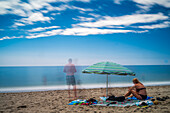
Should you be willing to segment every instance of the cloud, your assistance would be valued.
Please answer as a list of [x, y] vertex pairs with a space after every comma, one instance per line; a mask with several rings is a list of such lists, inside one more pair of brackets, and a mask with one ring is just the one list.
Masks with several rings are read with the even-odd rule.
[[135, 32], [132, 30], [120, 30], [106, 29], [91, 28], [81, 28], [77, 27], [79, 28], [69, 28], [60, 33], [60, 35], [73, 35], [84, 36], [89, 35], [104, 34], [109, 34], [118, 33], [122, 33]]
[[39, 10], [45, 7], [49, 7], [52, 5], [48, 4], [54, 2], [57, 0], [28, 0], [27, 4], [26, 2], [22, 2], [21, 0], [2, 0], [4, 1], [0, 1], [0, 15], [7, 14], [14, 14], [22, 17], [26, 17], [30, 15], [30, 13], [33, 13], [35, 9], [36, 10]]
[[[39, 21], [42, 22], [46, 21], [51, 22], [49, 21], [53, 18], [51, 17], [46, 17], [41, 13], [48, 13], [50, 11], [63, 11], [67, 9], [76, 10], [78, 10], [82, 12], [89, 11], [93, 11], [93, 10], [89, 8], [85, 8], [77, 7], [72, 5], [62, 4], [57, 7], [56, 6], [52, 6], [51, 3], [62, 2], [70, 2], [74, 0], [28, 0], [28, 2], [24, 2], [20, 0], [3, 0], [1, 1], [0, 2], [0, 15], [8, 14], [12, 14], [17, 15], [21, 17], [22, 18], [13, 22], [15, 22], [13, 26], [11, 27], [23, 26], [27, 24], [34, 24], [34, 23]], [[90, 2], [90, 0], [77, 0], [75, 1], [82, 2]]]
[[170, 0], [132, 0], [135, 2], [139, 4], [151, 6], [157, 4], [163, 6], [167, 8], [170, 8]]
[[75, 1], [86, 2], [90, 2], [92, 0], [77, 0]]
[[89, 13], [89, 15], [97, 18], [101, 16], [100, 15], [92, 13]]
[[[47, 37], [59, 35], [64, 35], [79, 36], [95, 35], [102, 34], [107, 34], [122, 33], [141, 33], [148, 32], [148, 30], [140, 31], [131, 30], [113, 29], [107, 29], [91, 28], [76, 27], [74, 28], [60, 29], [56, 29], [43, 32], [36, 33], [32, 33], [28, 34], [29, 35], [24, 38], [30, 39], [43, 37]], [[43, 31], [47, 29], [59, 28], [57, 27], [59, 26], [50, 26], [52, 27], [47, 27], [41, 28], [41, 27], [30, 30], [28, 31], [30, 32], [39, 31]], [[23, 38], [23, 36], [16, 37], [16, 36], [11, 37], [5, 36], [7, 37], [0, 38], [0, 40], [9, 39], [19, 38]]]
[[136, 11], [136, 13], [140, 13], [149, 11], [152, 6], [148, 5], [137, 5], [137, 8], [138, 6], [141, 10]]
[[61, 29], [57, 29], [45, 32], [37, 33], [33, 33], [32, 35], [32, 33], [28, 36], [25, 37], [30, 39], [33, 38], [45, 37], [59, 35], [67, 35], [82, 36], [93, 35], [102, 34], [106, 34], [121, 33], [127, 33], [132, 32], [137, 33], [136, 31], [132, 30], [122, 30], [110, 29], [106, 29], [90, 28], [86, 28], [76, 27], [78, 28], [73, 28]]
[[[132, 1], [138, 4], [135, 5], [141, 9], [142, 10], [139, 10], [135, 13], [140, 13], [149, 11], [151, 7], [152, 8], [154, 5], [158, 5], [168, 8], [170, 8], [170, 0], [129, 0]], [[114, 0], [112, 1], [116, 4], [119, 4], [120, 5], [122, 1], [128, 1], [126, 0]]]
[[90, 2], [92, 0], [58, 0], [55, 2], [69, 2], [73, 1], [84, 2]]
[[84, 21], [90, 21], [94, 20], [94, 18], [90, 18], [79, 16], [77, 17], [79, 18], [73, 18], [73, 20]]
[[41, 22], [48, 21], [48, 22], [53, 18], [43, 16], [43, 14], [39, 12], [34, 13], [30, 14], [27, 18], [23, 18], [19, 20], [16, 21], [16, 23], [14, 23], [14, 27], [19, 26], [23, 26], [27, 24], [34, 24], [34, 22], [40, 21]]
[[68, 7], [71, 9], [76, 9], [82, 11], [93, 11], [93, 9], [87, 8], [82, 8], [74, 6]]
[[95, 22], [84, 22], [76, 24], [74, 25], [77, 26], [92, 27], [103, 27], [115, 25], [126, 25], [126, 26], [128, 25], [140, 23], [146, 23], [155, 22], [160, 20], [164, 20], [168, 19], [168, 16], [165, 16], [161, 13], [157, 13], [159, 14], [140, 14], [128, 15], [117, 17], [104, 16], [102, 19], [100, 19]]
[[51, 13], [51, 15], [55, 16], [56, 15], [60, 15], [62, 13]]
[[7, 1], [3, 0], [5, 1], [0, 1], [0, 15], [9, 14], [13, 14], [21, 16], [26, 16], [26, 12], [22, 9], [22, 5], [20, 4], [22, 4], [20, 0], [9, 0]]
[[149, 29], [161, 28], [165, 28], [170, 27], [170, 22], [166, 21], [166, 22], [158, 24], [151, 25], [139, 26], [136, 28]]
[[25, 26], [25, 24], [17, 22], [15, 22], [13, 26], [14, 27], [21, 26]]
[[170, 0], [133, 0], [133, 2], [137, 3], [137, 7], [138, 7], [142, 10], [140, 10], [135, 13], [140, 13], [149, 11], [154, 5], [158, 5], [168, 8], [170, 8]]
[[6, 36], [2, 38], [0, 38], [0, 40], [9, 39], [19, 38], [23, 38], [23, 36], [17, 36], [19, 37], [14, 36], [10, 37]]
[[53, 30], [45, 32], [37, 33], [32, 34], [32, 33], [28, 36], [25, 37], [29, 39], [35, 38], [44, 37], [52, 36], [57, 35], [58, 35], [64, 30], [61, 29], [56, 29], [58, 30]]
[[143, 30], [145, 31], [134, 31], [137, 33], [144, 33], [149, 31], [147, 30]]
[[58, 26], [51, 26], [49, 27], [40, 27], [29, 30], [27, 31], [31, 32], [44, 31], [48, 29], [61, 28]]
[[64, 4], [65, 5], [61, 5], [57, 7], [54, 7], [50, 5], [47, 7], [46, 6], [47, 10], [43, 10], [42, 12], [44, 13], [48, 13], [50, 11], [63, 11], [67, 9], [75, 10], [84, 11], [82, 12], [90, 11], [94, 11], [92, 9], [88, 8], [82, 8], [70, 5]]
[[46, 10], [41, 10], [42, 13], [48, 13], [48, 11]]
[[[61, 2], [70, 2], [74, 0], [28, 0], [27, 4], [26, 2], [22, 2], [21, 0], [3, 0], [1, 1], [0, 2], [0, 15], [9, 14], [13, 14], [23, 17], [25, 17], [29, 15], [29, 13], [36, 11], [34, 10], [39, 10], [43, 8], [44, 8], [48, 9], [45, 11], [44, 9], [43, 13], [48, 13], [46, 12], [56, 10], [61, 11], [67, 9], [67, 8], [72, 9], [77, 9], [83, 11], [89, 11], [92, 9], [86, 9], [78, 7], [65, 5], [66, 6], [62, 5], [58, 7], [52, 7], [54, 6], [50, 5], [50, 3]], [[84, 2], [90, 2], [90, 0], [77, 0], [75, 1]]]
[[113, 0], [115, 4], [122, 4], [120, 3], [124, 0]]

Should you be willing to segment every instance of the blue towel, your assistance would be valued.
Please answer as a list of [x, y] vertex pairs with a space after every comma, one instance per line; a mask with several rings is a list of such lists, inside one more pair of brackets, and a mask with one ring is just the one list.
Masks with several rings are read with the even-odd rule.
[[[139, 100], [137, 98], [133, 96], [134, 97], [128, 97], [127, 99], [135, 100]], [[144, 100], [148, 100], [152, 98], [154, 97], [152, 97], [146, 96], [148, 97]]]

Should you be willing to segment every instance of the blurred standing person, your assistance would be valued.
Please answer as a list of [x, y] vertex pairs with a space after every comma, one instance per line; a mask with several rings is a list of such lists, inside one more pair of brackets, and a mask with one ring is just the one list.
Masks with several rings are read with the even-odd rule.
[[75, 100], [77, 96], [76, 87], [76, 83], [74, 75], [75, 72], [77, 72], [74, 64], [72, 64], [72, 59], [69, 59], [68, 62], [69, 63], [65, 65], [64, 68], [63, 72], [66, 73], [66, 80], [68, 87], [68, 91], [69, 97], [70, 99], [70, 95], [71, 89], [70, 87], [72, 84], [74, 93], [74, 98]]

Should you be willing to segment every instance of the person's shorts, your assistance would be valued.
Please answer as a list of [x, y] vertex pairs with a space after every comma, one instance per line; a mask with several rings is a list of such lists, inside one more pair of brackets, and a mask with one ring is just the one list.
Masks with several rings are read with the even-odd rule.
[[75, 79], [74, 75], [67, 75], [66, 77], [67, 85], [76, 85]]

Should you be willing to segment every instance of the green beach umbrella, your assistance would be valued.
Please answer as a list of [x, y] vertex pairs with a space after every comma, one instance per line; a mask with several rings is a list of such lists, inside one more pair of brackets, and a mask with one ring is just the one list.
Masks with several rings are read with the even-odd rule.
[[124, 67], [119, 64], [118, 64], [111, 62], [98, 62], [100, 63], [93, 64], [93, 65], [86, 68], [87, 69], [82, 70], [82, 73], [97, 74], [103, 74], [107, 75], [107, 77], [106, 82], [107, 80], [106, 87], [106, 96], [108, 96], [108, 75], [128, 75], [135, 76], [135, 73], [128, 69], [129, 68]]

